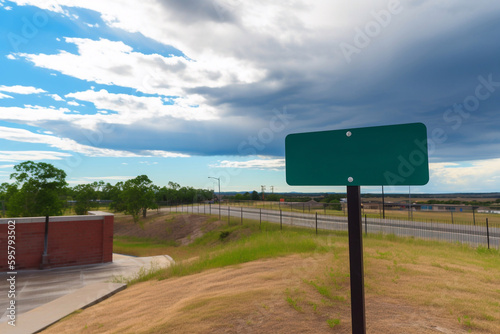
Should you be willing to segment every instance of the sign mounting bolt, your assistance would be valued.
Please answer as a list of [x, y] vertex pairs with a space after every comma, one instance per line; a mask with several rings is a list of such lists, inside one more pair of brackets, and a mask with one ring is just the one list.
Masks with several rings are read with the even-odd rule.
[[353, 177], [349, 177], [348, 180], [348, 182], [352, 183], [353, 181]]
[[351, 131], [347, 131], [346, 136], [349, 137], [353, 134], [352, 133]]

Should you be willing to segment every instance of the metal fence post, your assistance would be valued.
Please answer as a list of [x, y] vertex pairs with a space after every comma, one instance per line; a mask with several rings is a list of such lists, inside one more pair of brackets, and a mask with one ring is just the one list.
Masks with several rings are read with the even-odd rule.
[[367, 216], [365, 213], [365, 237], [367, 234]]
[[259, 229], [261, 229], [262, 219], [262, 208], [259, 208]]
[[475, 214], [475, 208], [473, 205], [472, 209], [473, 213], [473, 219], [474, 225], [476, 225]]
[[315, 220], [316, 232], [316, 236], [318, 233], [318, 225], [317, 216], [317, 212], [315, 212]]
[[280, 230], [282, 230], [282, 210], [280, 210]]
[[488, 218], [486, 218], [486, 225], [487, 235], [487, 239], [488, 249], [490, 249], [490, 243], [489, 228]]
[[240, 207], [241, 211], [241, 216], [240, 223], [242, 226], [243, 222], [243, 209], [244, 208]]
[[228, 202], [228, 227], [230, 224], [230, 207]]

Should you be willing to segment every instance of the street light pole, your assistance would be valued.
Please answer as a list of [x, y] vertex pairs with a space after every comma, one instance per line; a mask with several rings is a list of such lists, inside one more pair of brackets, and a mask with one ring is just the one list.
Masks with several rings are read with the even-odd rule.
[[219, 209], [219, 219], [221, 219], [221, 206], [220, 201], [221, 203], [220, 192], [220, 176], [219, 178], [213, 177], [209, 177], [207, 178], [212, 178], [218, 180], [218, 193]]

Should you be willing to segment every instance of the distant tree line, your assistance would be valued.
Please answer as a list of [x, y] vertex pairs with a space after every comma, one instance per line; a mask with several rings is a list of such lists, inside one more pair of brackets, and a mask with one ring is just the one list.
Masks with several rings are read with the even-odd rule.
[[273, 201], [279, 201], [283, 198], [285, 202], [307, 202], [313, 200], [322, 203], [340, 203], [340, 199], [347, 196], [344, 194], [329, 194], [325, 193], [318, 196], [309, 196], [295, 195], [272, 193], [266, 193], [262, 194], [254, 190], [252, 193], [247, 192], [243, 194], [236, 194], [232, 196], [224, 197], [231, 200], [240, 201], [258, 200]]
[[[167, 186], [160, 187], [156, 185], [145, 175], [141, 175], [127, 181], [119, 182], [114, 185], [101, 181], [69, 187], [66, 181], [66, 173], [48, 163], [27, 161], [14, 166], [15, 172], [9, 176], [14, 182], [0, 184], [0, 200], [5, 216], [14, 217], [54, 216], [75, 213], [79, 215], [86, 214], [93, 209], [98, 209], [102, 202], [109, 203], [109, 209], [131, 215], [136, 223], [141, 216], [145, 217], [148, 209], [157, 209], [159, 204], [170, 205], [197, 203], [205, 201], [215, 200], [214, 191], [183, 186], [171, 181]], [[306, 202], [312, 200], [324, 203], [339, 203], [344, 194], [322, 194], [313, 197], [297, 195], [289, 195], [269, 193], [263, 194], [255, 191], [225, 197], [229, 199], [255, 201], [263, 199], [267, 201], [279, 201], [283, 198], [288, 202]]]
[[123, 182], [119, 182], [114, 185], [102, 181], [70, 187], [66, 181], [66, 173], [50, 164], [42, 162], [27, 161], [14, 166], [15, 173], [10, 174], [13, 183], [1, 183], [0, 188], [0, 200], [6, 216], [13, 217], [55, 216], [64, 214], [68, 209], [68, 203], [72, 203], [72, 208], [76, 214], [82, 215], [93, 209], [97, 209], [102, 201], [106, 201], [110, 203], [109, 207], [116, 212], [122, 212], [132, 215], [136, 223], [141, 216], [145, 217], [148, 209], [154, 209], [158, 207], [158, 203], [178, 204], [200, 202], [214, 199], [214, 192], [210, 190], [198, 189], [182, 186], [170, 181], [167, 186], [160, 187], [156, 185], [144, 174]]

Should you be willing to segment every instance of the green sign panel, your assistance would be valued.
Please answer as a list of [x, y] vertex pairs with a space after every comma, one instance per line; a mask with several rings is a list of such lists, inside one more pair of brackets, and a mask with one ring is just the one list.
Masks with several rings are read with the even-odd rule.
[[287, 136], [285, 142], [286, 180], [289, 185], [343, 185], [350, 186], [373, 185], [425, 185], [429, 179], [427, 139], [426, 127], [422, 122], [396, 125], [291, 134]]

